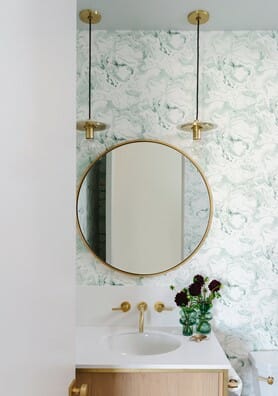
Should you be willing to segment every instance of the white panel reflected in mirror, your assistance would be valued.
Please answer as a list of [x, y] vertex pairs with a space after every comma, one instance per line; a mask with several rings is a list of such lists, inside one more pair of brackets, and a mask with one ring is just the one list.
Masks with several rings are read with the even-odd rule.
[[175, 267], [187, 259], [198, 250], [208, 231], [211, 218], [211, 197], [207, 183], [199, 169], [188, 156], [176, 149], [160, 142], [146, 141], [134, 141], [117, 146], [98, 158], [86, 172], [81, 182], [77, 200], [77, 214], [79, 227], [83, 238], [86, 244], [93, 253], [105, 263], [118, 270], [133, 274], [146, 275], [164, 272]]

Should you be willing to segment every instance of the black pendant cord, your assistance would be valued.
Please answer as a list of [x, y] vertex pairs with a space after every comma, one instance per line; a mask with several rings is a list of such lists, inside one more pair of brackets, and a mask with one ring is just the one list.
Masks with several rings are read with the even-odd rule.
[[199, 32], [200, 20], [198, 16], [197, 18], [197, 71], [196, 94], [196, 118], [194, 119], [198, 120], [199, 110]]
[[89, 120], [91, 120], [91, 30], [92, 26], [91, 17], [89, 19], [89, 96], [88, 94], [89, 102], [89, 107], [88, 105], [89, 111]]

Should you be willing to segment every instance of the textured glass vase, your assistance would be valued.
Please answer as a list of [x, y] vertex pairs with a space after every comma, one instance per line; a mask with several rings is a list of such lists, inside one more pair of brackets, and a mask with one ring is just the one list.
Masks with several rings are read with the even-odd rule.
[[201, 334], [209, 334], [211, 331], [211, 326], [210, 321], [212, 317], [211, 311], [212, 305], [208, 303], [202, 302], [199, 306], [198, 318], [197, 323], [196, 331]]
[[180, 322], [182, 325], [182, 332], [184, 336], [191, 336], [193, 333], [193, 327], [196, 322], [197, 313], [196, 312], [194, 309], [187, 307], [183, 307], [180, 311]]

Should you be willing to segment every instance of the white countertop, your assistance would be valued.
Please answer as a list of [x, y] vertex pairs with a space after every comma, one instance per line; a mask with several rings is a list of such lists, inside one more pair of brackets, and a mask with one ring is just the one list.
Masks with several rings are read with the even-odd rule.
[[181, 346], [174, 351], [162, 354], [152, 355], [122, 355], [118, 352], [111, 351], [106, 341], [107, 336], [136, 331], [133, 327], [101, 327], [103, 326], [87, 327], [77, 327], [76, 348], [76, 368], [125, 369], [196, 369], [200, 370], [219, 369], [230, 369], [231, 366], [225, 354], [213, 333], [210, 334], [208, 339], [198, 343], [189, 340], [190, 337], [186, 337], [181, 334], [181, 327], [146, 327], [145, 332], [163, 332], [178, 338], [181, 342]]

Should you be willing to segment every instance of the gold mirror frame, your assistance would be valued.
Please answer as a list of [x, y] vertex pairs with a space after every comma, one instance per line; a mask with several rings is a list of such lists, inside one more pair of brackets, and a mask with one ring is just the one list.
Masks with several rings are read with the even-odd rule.
[[[199, 250], [202, 246], [210, 230], [212, 222], [213, 214], [213, 201], [211, 189], [205, 176], [203, 172], [197, 163], [187, 154], [183, 151], [176, 147], [168, 143], [153, 139], [136, 139], [134, 140], [130, 140], [114, 145], [108, 149], [104, 150], [85, 170], [82, 177], [77, 189], [76, 200], [76, 217], [78, 232], [83, 242], [88, 249], [96, 259], [98, 261], [103, 264], [109, 268], [124, 274], [132, 276], [136, 276], [143, 277], [159, 275], [164, 274], [168, 272], [176, 269], [180, 266], [184, 264], [192, 258]], [[176, 151], [182, 155], [190, 161], [196, 168], [200, 174], [206, 186], [209, 198], [209, 215], [207, 227], [201, 240], [194, 250], [183, 260], [177, 264], [165, 270], [153, 273], [132, 273], [118, 268], [104, 261], [92, 250], [84, 236], [81, 228], [78, 216], [78, 201], [81, 188], [84, 180], [89, 172], [96, 162], [110, 152], [119, 147], [139, 142], [143, 142], [159, 144], [166, 146]]]

